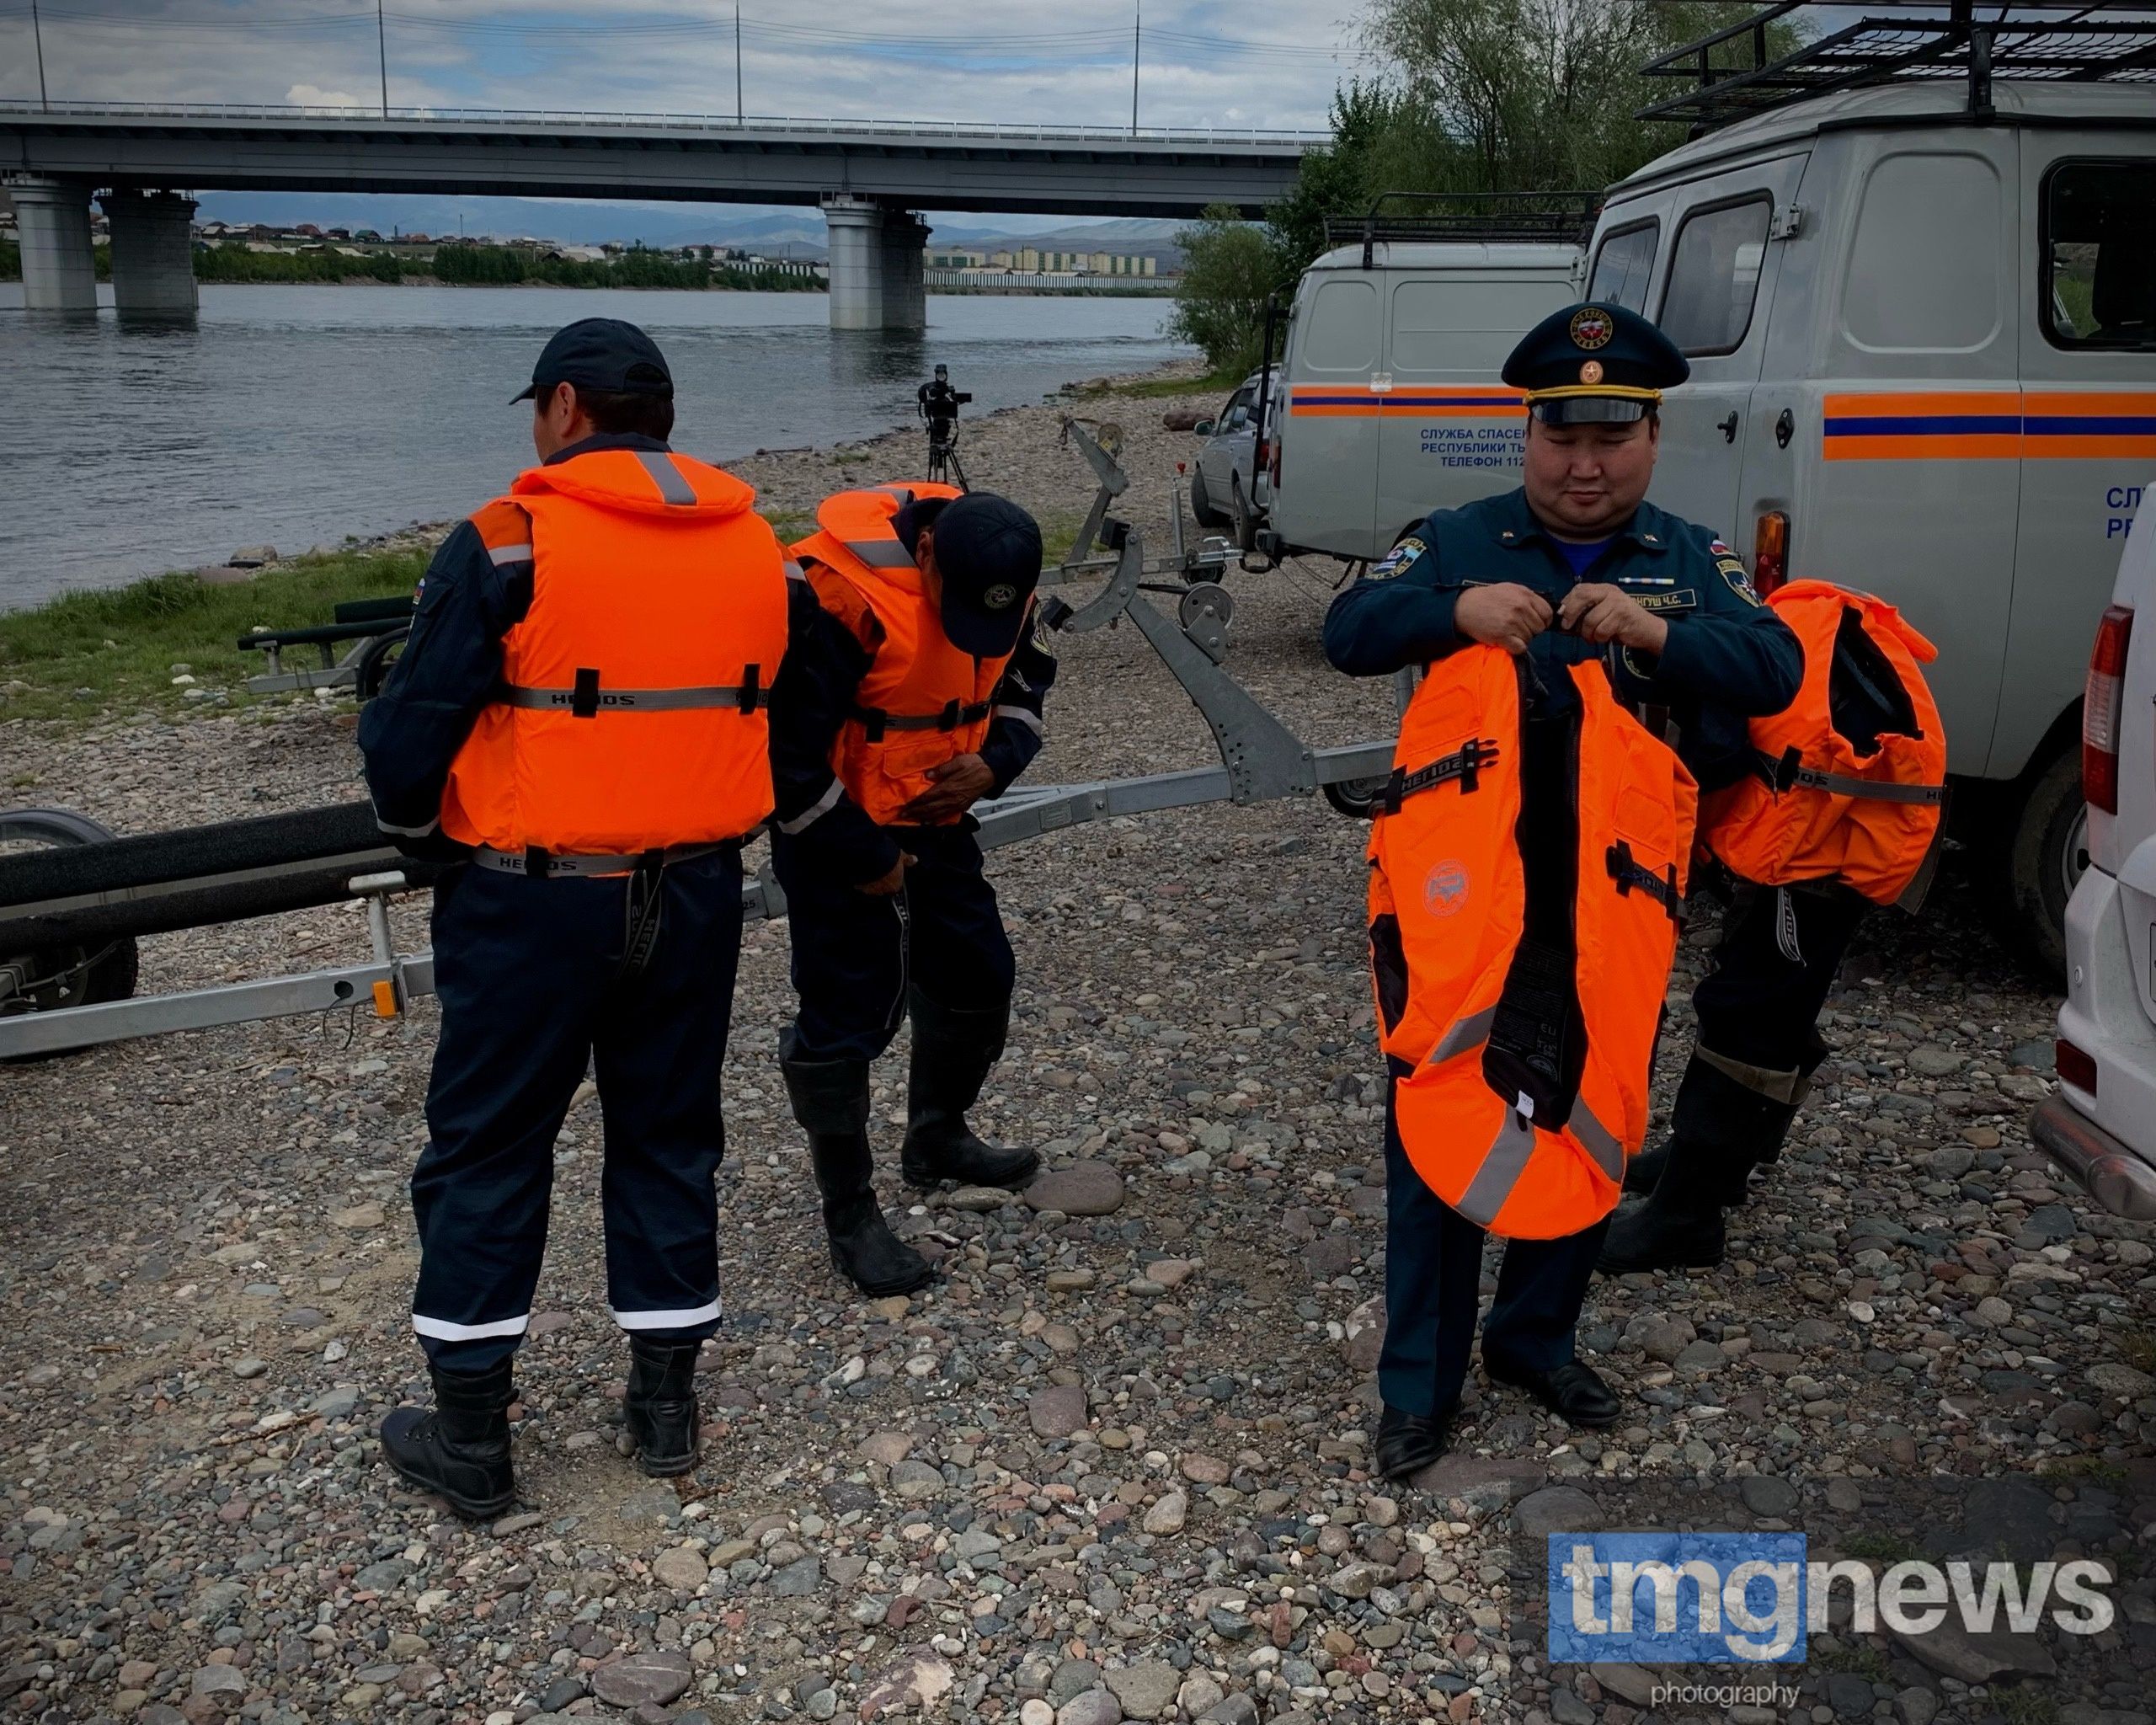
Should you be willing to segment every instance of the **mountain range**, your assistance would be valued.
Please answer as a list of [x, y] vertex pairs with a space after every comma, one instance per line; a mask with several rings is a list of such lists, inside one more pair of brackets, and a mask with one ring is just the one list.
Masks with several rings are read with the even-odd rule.
[[[707, 244], [747, 247], [775, 254], [819, 259], [825, 256], [825, 223], [815, 211], [787, 206], [389, 195], [205, 191], [197, 220], [287, 226], [301, 222], [442, 235], [528, 237], [567, 243], [638, 243], [660, 247]], [[1079, 249], [1156, 257], [1164, 270], [1181, 260], [1174, 237], [1183, 224], [1171, 220], [1124, 217], [1074, 222], [1039, 216], [930, 213], [931, 246], [979, 249], [1031, 245], [1054, 250]]]

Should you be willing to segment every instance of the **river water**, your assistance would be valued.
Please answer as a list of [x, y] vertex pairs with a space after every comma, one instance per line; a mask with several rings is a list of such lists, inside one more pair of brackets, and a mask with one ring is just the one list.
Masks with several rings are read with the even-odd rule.
[[108, 305], [93, 323], [24, 313], [19, 284], [0, 284], [0, 401], [13, 430], [0, 460], [0, 610], [32, 604], [67, 588], [114, 585], [147, 574], [221, 561], [240, 547], [267, 542], [286, 553], [462, 513], [498, 492], [531, 457], [528, 408], [510, 405], [552, 330], [584, 315], [620, 316], [650, 328], [666, 354], [677, 383], [677, 447], [711, 460], [857, 438], [914, 417], [914, 389], [939, 360], [974, 398], [969, 414], [1030, 402], [1067, 381], [1146, 367], [1182, 352], [1161, 335], [1165, 300], [1115, 297], [931, 296], [926, 337], [830, 331], [824, 295], [596, 290], [205, 285], [194, 327], [121, 327]]

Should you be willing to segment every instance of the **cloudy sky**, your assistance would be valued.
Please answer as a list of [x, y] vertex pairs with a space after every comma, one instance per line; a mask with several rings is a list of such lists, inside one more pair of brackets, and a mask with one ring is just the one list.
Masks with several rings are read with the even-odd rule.
[[[742, 0], [742, 80], [750, 115], [1128, 125], [1130, 117], [1134, 10], [1127, 0]], [[731, 115], [736, 97], [733, 0], [383, 0], [392, 104]], [[39, 0], [46, 83], [54, 100], [379, 104], [381, 80], [374, 0]], [[1359, 67], [1354, 0], [1145, 0], [1139, 87], [1143, 125], [1321, 127], [1334, 84]], [[39, 88], [29, 0], [0, 0], [0, 99], [36, 99]]]

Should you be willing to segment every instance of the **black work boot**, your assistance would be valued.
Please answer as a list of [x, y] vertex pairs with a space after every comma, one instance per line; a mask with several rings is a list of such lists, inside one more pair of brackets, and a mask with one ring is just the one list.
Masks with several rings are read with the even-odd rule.
[[914, 1036], [909, 1081], [909, 1122], [901, 1156], [901, 1176], [913, 1187], [932, 1187], [942, 1181], [1010, 1189], [1023, 1186], [1038, 1172], [1041, 1158], [1033, 1150], [990, 1146], [969, 1131], [964, 1118], [1005, 1047], [1010, 1009], [1007, 999], [989, 1007], [961, 1009], [939, 1005], [915, 990], [909, 996]]
[[1405, 1481], [1443, 1457], [1449, 1447], [1451, 1425], [1455, 1410], [1449, 1408], [1430, 1416], [1417, 1416], [1387, 1405], [1384, 1406], [1374, 1450], [1374, 1470], [1382, 1478]]
[[508, 1409], [514, 1398], [511, 1363], [506, 1360], [480, 1373], [463, 1374], [429, 1367], [436, 1403], [434, 1410], [402, 1406], [386, 1416], [379, 1432], [386, 1460], [407, 1482], [443, 1497], [458, 1514], [472, 1519], [488, 1519], [507, 1511], [515, 1501]]
[[1611, 1224], [1597, 1263], [1601, 1273], [1612, 1275], [1661, 1268], [1710, 1268], [1721, 1263], [1726, 1250], [1723, 1210], [1745, 1202], [1753, 1167], [1776, 1159], [1797, 1105], [1760, 1094], [1696, 1055], [1687, 1066], [1674, 1113], [1673, 1134], [1662, 1151], [1662, 1171], [1646, 1204], [1620, 1214]]
[[878, 1202], [872, 1183], [873, 1159], [867, 1130], [868, 1114], [868, 1063], [857, 1059], [822, 1061], [782, 1058], [782, 1067], [796, 1118], [809, 1136], [814, 1171], [823, 1199], [823, 1214], [835, 1264], [862, 1293], [875, 1298], [910, 1292], [933, 1280], [934, 1270], [925, 1258], [892, 1232]]
[[624, 1406], [627, 1426], [637, 1445], [637, 1458], [644, 1473], [654, 1477], [670, 1477], [690, 1471], [698, 1461], [700, 1423], [693, 1380], [702, 1344], [699, 1341], [664, 1341], [630, 1336], [631, 1365]]

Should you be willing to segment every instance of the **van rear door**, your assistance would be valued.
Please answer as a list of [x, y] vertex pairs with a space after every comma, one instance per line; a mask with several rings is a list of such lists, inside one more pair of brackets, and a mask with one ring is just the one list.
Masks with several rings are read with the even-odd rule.
[[1380, 419], [1377, 524], [1396, 537], [1439, 508], [1451, 508], [1519, 483], [1525, 414], [1518, 393], [1500, 382], [1504, 361], [1524, 331], [1574, 298], [1571, 278], [1554, 271], [1460, 270], [1430, 273], [1391, 272], [1386, 277], [1390, 298], [1386, 370], [1392, 381]]
[[1753, 424], [1752, 391], [1759, 380], [1781, 252], [1773, 236], [1790, 223], [1809, 152], [1801, 151], [1732, 168], [1684, 186], [1664, 213], [1659, 273], [1649, 302], [1655, 322], [1692, 363], [1692, 377], [1662, 399], [1661, 451], [1651, 495], [1660, 506], [1737, 542], [1742, 531], [1737, 520], [1746, 444], [1753, 438], [1774, 435], [1774, 427]]
[[1377, 483], [1382, 321], [1379, 271], [1328, 270], [1313, 272], [1305, 279], [1312, 291], [1297, 312], [1290, 338], [1287, 413], [1282, 425], [1281, 479], [1273, 512], [1273, 527], [1288, 543], [1350, 558], [1369, 559], [1390, 549], [1391, 537], [1374, 526]]

